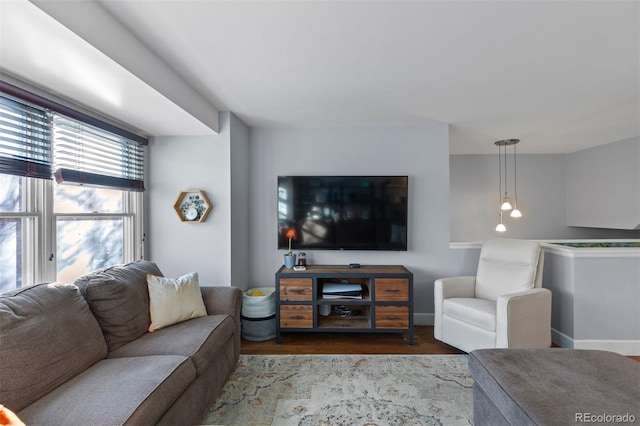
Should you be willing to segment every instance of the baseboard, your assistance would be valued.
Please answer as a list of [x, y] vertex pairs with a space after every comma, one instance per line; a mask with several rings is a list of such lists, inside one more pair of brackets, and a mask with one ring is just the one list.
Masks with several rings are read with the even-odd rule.
[[640, 341], [624, 340], [574, 340], [574, 349], [585, 349], [602, 350], [614, 352], [627, 356], [640, 356]]
[[574, 348], [574, 340], [570, 337], [563, 333], [551, 328], [552, 342], [558, 346], [562, 348]]
[[414, 325], [421, 326], [433, 326], [434, 324], [434, 314], [432, 313], [414, 313], [413, 320], [414, 318]]
[[585, 349], [596, 350], [601, 350], [615, 352], [627, 356], [640, 356], [640, 340], [580, 340], [574, 339], [556, 330], [552, 329], [552, 342], [563, 348]]

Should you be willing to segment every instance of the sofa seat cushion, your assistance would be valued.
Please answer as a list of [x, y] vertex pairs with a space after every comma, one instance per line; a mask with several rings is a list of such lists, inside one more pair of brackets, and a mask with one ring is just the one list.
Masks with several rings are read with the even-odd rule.
[[78, 286], [82, 294], [86, 299], [104, 334], [110, 352], [132, 341], [146, 333], [150, 325], [149, 308], [149, 297], [146, 278], [148, 274], [162, 276], [161, 272], [154, 262], [140, 260], [129, 264], [110, 267], [87, 274], [77, 279], [74, 284]]
[[496, 331], [496, 302], [488, 300], [475, 298], [453, 298], [444, 300], [443, 307], [443, 315], [462, 321], [474, 326], [490, 331]]
[[89, 307], [75, 285], [51, 283], [34, 285], [3, 294], [0, 298], [0, 402], [15, 411], [22, 409], [107, 356], [107, 347], [101, 330]]
[[95, 425], [154, 424], [192, 382], [195, 378], [195, 370], [189, 358], [178, 356], [150, 356], [103, 360], [19, 412], [18, 416], [28, 425]]
[[181, 355], [191, 358], [199, 376], [210, 364], [218, 352], [235, 333], [235, 323], [229, 315], [208, 315], [208, 316], [191, 319], [144, 335], [133, 341], [108, 354], [109, 358], [133, 357], [151, 355]]
[[592, 421], [584, 421], [586, 415], [628, 415], [640, 419], [640, 364], [619, 354], [605, 351], [551, 348], [547, 349], [487, 349], [472, 351], [468, 357], [469, 371], [480, 391], [486, 395], [477, 404], [491, 404], [496, 407], [477, 407], [474, 398], [474, 416], [479, 423], [483, 422], [479, 414], [499, 412], [510, 425], [546, 425], [588, 423]]

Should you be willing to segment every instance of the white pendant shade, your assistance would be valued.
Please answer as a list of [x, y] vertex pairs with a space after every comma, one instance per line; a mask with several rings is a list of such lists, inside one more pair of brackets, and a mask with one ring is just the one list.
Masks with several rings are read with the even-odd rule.
[[512, 208], [511, 201], [510, 203], [510, 199], [508, 196], [503, 199], [503, 202], [501, 206], [501, 210], [511, 210]]

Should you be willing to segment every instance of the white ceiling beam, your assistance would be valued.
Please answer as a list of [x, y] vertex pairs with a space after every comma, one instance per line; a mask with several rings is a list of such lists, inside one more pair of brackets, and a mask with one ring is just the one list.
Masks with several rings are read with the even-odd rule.
[[106, 55], [214, 131], [219, 133], [219, 111], [193, 88], [165, 62], [134, 36], [110, 14], [94, 1], [29, 0], [35, 5]]

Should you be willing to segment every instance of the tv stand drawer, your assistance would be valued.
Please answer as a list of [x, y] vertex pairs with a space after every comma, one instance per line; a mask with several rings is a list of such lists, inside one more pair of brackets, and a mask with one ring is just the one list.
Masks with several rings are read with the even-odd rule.
[[376, 328], [387, 329], [385, 328], [400, 329], [405, 329], [409, 327], [409, 306], [376, 306], [375, 323]]
[[280, 305], [280, 327], [289, 328], [313, 328], [313, 307], [306, 305]]
[[375, 301], [409, 301], [409, 280], [405, 278], [377, 278], [375, 281]]
[[279, 282], [280, 286], [279, 293], [281, 301], [312, 301], [312, 278], [281, 278]]

